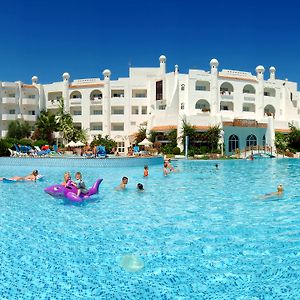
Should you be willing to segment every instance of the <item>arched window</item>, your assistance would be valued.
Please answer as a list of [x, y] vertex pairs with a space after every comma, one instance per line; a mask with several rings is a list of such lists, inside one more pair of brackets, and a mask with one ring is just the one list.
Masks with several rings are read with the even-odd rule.
[[181, 103], [181, 110], [184, 110], [184, 103]]
[[255, 94], [255, 89], [253, 85], [252, 85], [249, 84], [245, 85], [243, 89], [243, 93], [250, 94]]
[[228, 146], [229, 148], [228, 147], [229, 152], [231, 152], [238, 148], [239, 148], [239, 140], [238, 136], [234, 135], [232, 135], [230, 136], [228, 141], [229, 141]]
[[99, 90], [93, 90], [90, 94], [90, 100], [98, 100], [102, 99], [102, 92]]
[[255, 135], [252, 134], [248, 136], [246, 140], [246, 147], [256, 146], [257, 144], [257, 139]]
[[185, 84], [181, 84], [181, 91], [184, 91], [185, 89]]
[[264, 134], [262, 141], [263, 142], [263, 146], [267, 145], [266, 144], [266, 139]]
[[210, 111], [210, 105], [207, 100], [203, 99], [201, 99], [197, 101], [195, 105], [195, 109], [198, 109], [204, 111]]
[[81, 99], [82, 97], [81, 93], [78, 91], [73, 91], [70, 95], [70, 99]]
[[234, 90], [234, 89], [231, 83], [227, 82], [224, 82], [220, 87], [220, 93], [223, 94], [228, 94], [230, 95]]
[[264, 109], [264, 114], [268, 116], [275, 116], [275, 110], [274, 106], [270, 105], [266, 105]]

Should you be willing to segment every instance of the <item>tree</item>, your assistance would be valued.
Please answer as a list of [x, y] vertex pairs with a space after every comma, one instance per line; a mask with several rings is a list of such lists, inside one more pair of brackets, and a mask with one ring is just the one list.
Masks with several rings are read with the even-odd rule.
[[294, 125], [290, 123], [289, 125], [290, 131], [288, 135], [289, 147], [290, 148], [291, 148], [298, 151], [300, 148], [300, 130], [297, 129]]
[[43, 110], [40, 114], [37, 119], [36, 125], [37, 129], [35, 132], [35, 136], [38, 140], [39, 139], [47, 140], [49, 144], [52, 144], [53, 140], [53, 132], [57, 130], [58, 128], [58, 124], [55, 115], [48, 111]]
[[212, 153], [215, 149], [218, 149], [218, 146], [220, 138], [220, 134], [221, 130], [219, 126], [212, 126], [214, 127], [210, 127], [206, 133], [206, 138], [209, 144], [210, 144], [211, 149]]
[[146, 127], [141, 125], [140, 124], [138, 132], [136, 134], [135, 139], [135, 143], [137, 144], [143, 141], [146, 137]]
[[14, 138], [19, 140], [23, 138], [27, 138], [30, 137], [31, 133], [31, 129], [29, 123], [25, 121], [15, 120], [17, 121], [11, 121], [8, 126], [8, 129], [7, 138]]
[[182, 123], [182, 130], [183, 134], [181, 138], [182, 138], [183, 144], [185, 148], [185, 140], [186, 136], [188, 136], [190, 141], [195, 140], [196, 138], [196, 131], [195, 127], [190, 124], [185, 120], [183, 120]]
[[117, 146], [117, 142], [112, 139], [111, 140], [107, 134], [104, 138], [100, 135], [96, 136], [98, 137], [94, 137], [93, 141], [91, 143], [91, 147], [100, 145], [105, 146], [107, 153], [111, 152], [113, 148], [115, 148]]
[[284, 133], [276, 132], [275, 135], [275, 145], [278, 151], [284, 153], [286, 150], [289, 144], [289, 139], [288, 135], [282, 134]]
[[68, 142], [72, 140], [74, 135], [74, 128], [73, 119], [70, 113], [66, 112], [65, 109], [64, 102], [63, 98], [62, 98], [58, 100], [58, 107], [59, 105], [58, 112], [56, 118], [58, 129], [61, 133], [62, 137]]

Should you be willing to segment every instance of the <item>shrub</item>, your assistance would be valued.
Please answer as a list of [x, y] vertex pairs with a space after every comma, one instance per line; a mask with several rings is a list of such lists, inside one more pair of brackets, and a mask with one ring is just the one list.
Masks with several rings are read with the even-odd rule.
[[34, 142], [33, 145], [36, 146], [40, 147], [44, 145], [47, 145], [48, 143], [48, 141], [44, 140], [38, 140]]
[[179, 155], [181, 152], [179, 147], [174, 147], [173, 150], [173, 154], [175, 155]]
[[8, 143], [6, 139], [0, 139], [0, 156], [9, 156], [10, 154], [9, 150], [7, 149], [11, 147], [11, 144], [9, 142]]

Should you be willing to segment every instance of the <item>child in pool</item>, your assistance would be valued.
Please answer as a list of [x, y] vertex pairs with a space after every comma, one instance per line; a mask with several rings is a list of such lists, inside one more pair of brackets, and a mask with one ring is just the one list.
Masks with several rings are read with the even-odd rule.
[[149, 174], [148, 167], [146, 164], [144, 167], [144, 177], [148, 177]]
[[81, 193], [85, 194], [87, 193], [87, 189], [85, 183], [82, 178], [82, 176], [80, 172], [76, 172], [75, 177], [76, 178], [75, 183], [78, 190], [77, 192], [77, 196], [80, 196]]

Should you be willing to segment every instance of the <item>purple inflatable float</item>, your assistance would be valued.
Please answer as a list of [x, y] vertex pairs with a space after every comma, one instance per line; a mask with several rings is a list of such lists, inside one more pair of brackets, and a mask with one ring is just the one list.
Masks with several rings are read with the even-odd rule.
[[72, 201], [73, 202], [82, 202], [86, 200], [91, 196], [98, 193], [99, 186], [103, 180], [104, 179], [98, 179], [88, 191], [88, 192], [79, 196], [77, 196], [77, 188], [72, 185], [68, 185], [64, 186], [59, 184], [48, 187], [44, 189], [44, 191], [54, 197], [64, 197]]

